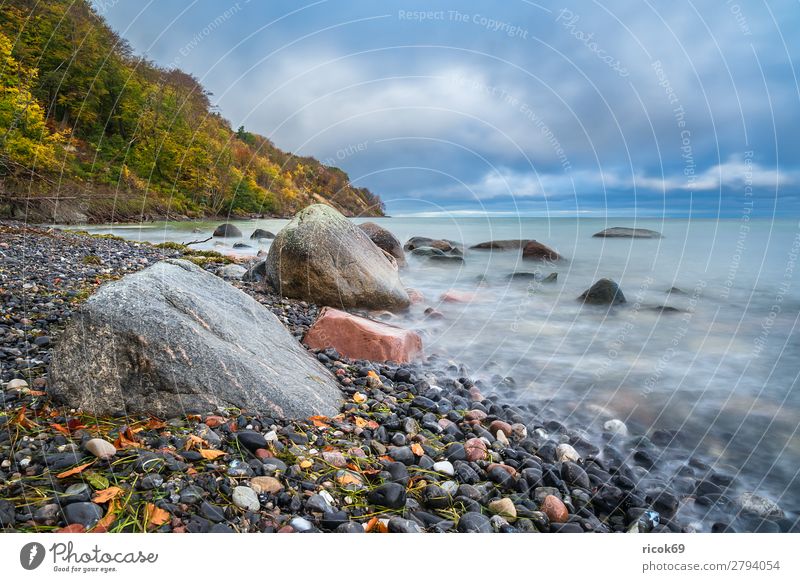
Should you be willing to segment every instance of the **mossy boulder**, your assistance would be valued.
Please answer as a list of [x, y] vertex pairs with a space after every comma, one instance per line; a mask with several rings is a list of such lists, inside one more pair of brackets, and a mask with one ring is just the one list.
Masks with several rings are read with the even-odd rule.
[[291, 222], [278, 233], [268, 253], [266, 264], [266, 279], [281, 295], [339, 308], [359, 308], [395, 310], [408, 307], [410, 300], [400, 279], [397, 262], [392, 256], [377, 246], [364, 231], [330, 206], [318, 204], [308, 207], [297, 214]]

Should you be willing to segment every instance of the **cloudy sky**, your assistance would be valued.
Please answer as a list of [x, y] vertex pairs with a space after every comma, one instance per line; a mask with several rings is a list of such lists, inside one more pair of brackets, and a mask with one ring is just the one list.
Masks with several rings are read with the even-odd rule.
[[213, 94], [212, 100], [233, 124], [268, 136], [280, 147], [343, 167], [355, 183], [381, 194], [391, 214], [435, 213], [607, 214], [611, 216], [741, 216], [752, 208], [758, 216], [800, 215], [800, 71], [800, 12], [797, 1], [567, 1], [556, 3], [521, 0], [490, 1], [298, 0], [95, 0], [96, 9], [142, 54], [164, 66], [177, 66], [196, 75]]

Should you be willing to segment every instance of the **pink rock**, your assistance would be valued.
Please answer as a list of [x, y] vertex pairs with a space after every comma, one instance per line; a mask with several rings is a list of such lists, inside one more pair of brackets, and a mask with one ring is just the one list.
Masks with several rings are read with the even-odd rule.
[[494, 420], [489, 426], [489, 430], [492, 434], [496, 434], [498, 431], [502, 431], [506, 437], [512, 436], [513, 430], [510, 424], [500, 420]]
[[569, 515], [567, 508], [560, 499], [552, 495], [547, 495], [542, 504], [541, 509], [547, 516], [552, 523], [563, 523], [567, 522]]
[[449, 290], [441, 295], [440, 300], [444, 302], [455, 303], [468, 303], [478, 299], [478, 294], [472, 292], [453, 290]]
[[468, 462], [483, 460], [487, 457], [487, 447], [485, 442], [479, 438], [473, 438], [466, 441], [464, 446]]
[[470, 396], [473, 402], [479, 402], [483, 400], [484, 400], [484, 398], [482, 394], [478, 388], [474, 386], [469, 389]]
[[362, 359], [374, 361], [384, 361], [409, 362], [419, 357], [422, 350], [422, 340], [417, 333], [384, 323], [374, 321], [325, 306], [303, 340], [312, 349], [335, 348], [340, 354], [353, 359]]
[[260, 448], [261, 449], [256, 449], [255, 453], [256, 457], [262, 460], [268, 458], [273, 458], [274, 454], [270, 451], [266, 449]]
[[416, 304], [424, 302], [425, 298], [422, 292], [412, 288], [406, 288], [406, 291], [412, 304]]
[[479, 423], [486, 419], [487, 415], [486, 413], [480, 410], [474, 409], [476, 410], [470, 410], [465, 416], [465, 420], [472, 422], [477, 422]]

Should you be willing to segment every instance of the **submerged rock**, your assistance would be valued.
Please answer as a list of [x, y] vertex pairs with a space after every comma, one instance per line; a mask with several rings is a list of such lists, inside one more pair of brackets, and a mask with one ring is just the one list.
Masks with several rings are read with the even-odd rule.
[[333, 208], [322, 204], [315, 204], [299, 212], [291, 222], [278, 233], [269, 250], [266, 267], [268, 281], [280, 294], [324, 305], [344, 308], [401, 309], [409, 306], [409, 298], [399, 276], [397, 263], [393, 257], [374, 244], [367, 234]]
[[350, 358], [377, 361], [409, 362], [419, 357], [422, 350], [422, 340], [416, 332], [354, 315], [339, 310], [325, 307], [304, 338], [303, 342], [313, 349], [321, 349], [333, 348], [340, 354]]
[[100, 288], [69, 322], [55, 350], [50, 371], [51, 390], [58, 399], [92, 414], [141, 413], [164, 417], [181, 416], [190, 411], [206, 411], [233, 406], [255, 412], [295, 418], [319, 414], [336, 414], [341, 398], [338, 385], [328, 371], [299, 344], [273, 314], [249, 296], [215, 276], [186, 261], [170, 259]]
[[229, 223], [219, 225], [214, 231], [213, 234], [214, 237], [227, 238], [233, 238], [242, 237], [242, 233], [240, 229], [234, 225]]
[[598, 305], [612, 305], [626, 303], [625, 297], [617, 283], [612, 280], [604, 278], [599, 280], [581, 295], [579, 297], [584, 303]]
[[640, 228], [618, 227], [612, 227], [594, 234], [593, 237], [608, 238], [640, 238], [653, 239], [662, 238], [661, 233], [653, 230]]
[[509, 240], [500, 240], [483, 242], [470, 247], [470, 249], [481, 250], [510, 250], [521, 249], [528, 243], [530, 239], [513, 239]]
[[275, 235], [271, 232], [263, 229], [257, 229], [251, 234], [250, 239], [274, 239]]

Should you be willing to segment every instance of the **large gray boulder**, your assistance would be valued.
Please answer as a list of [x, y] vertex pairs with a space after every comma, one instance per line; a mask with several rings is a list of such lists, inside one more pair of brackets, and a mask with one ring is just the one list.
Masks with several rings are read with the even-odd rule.
[[400, 279], [396, 260], [373, 243], [366, 233], [330, 206], [317, 204], [308, 207], [298, 213], [292, 221], [278, 233], [269, 250], [266, 267], [267, 280], [280, 294], [338, 308], [399, 309], [409, 306], [409, 297]]
[[342, 397], [334, 377], [294, 339], [275, 316], [254, 299], [219, 278], [186, 261], [170, 259], [104, 286], [88, 299], [67, 326], [55, 348], [50, 371], [50, 389], [57, 400], [92, 414], [150, 414], [161, 417], [179, 416], [191, 412], [207, 412], [222, 407], [237, 407], [253, 413], [286, 418], [305, 418], [314, 414], [336, 415]]
[[240, 229], [236, 226], [229, 223], [225, 223], [218, 226], [214, 231], [212, 237], [231, 238], [235, 238], [242, 237], [242, 233]]

